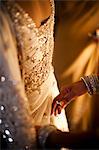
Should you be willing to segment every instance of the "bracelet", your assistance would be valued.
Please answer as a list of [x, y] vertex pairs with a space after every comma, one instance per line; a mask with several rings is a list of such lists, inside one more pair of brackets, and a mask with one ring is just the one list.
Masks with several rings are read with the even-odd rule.
[[82, 77], [81, 78], [85, 84], [87, 88], [89, 94], [91, 95], [95, 94], [99, 92], [99, 80], [97, 75], [92, 75], [94, 74], [88, 76]]
[[92, 95], [93, 93], [93, 91], [89, 81], [88, 76], [84, 76], [86, 77], [81, 77], [82, 80], [87, 88], [89, 94]]
[[39, 129], [38, 136], [39, 143], [42, 148], [45, 148], [45, 145], [47, 138], [51, 132], [55, 131], [58, 129], [53, 125], [46, 125], [44, 126]]

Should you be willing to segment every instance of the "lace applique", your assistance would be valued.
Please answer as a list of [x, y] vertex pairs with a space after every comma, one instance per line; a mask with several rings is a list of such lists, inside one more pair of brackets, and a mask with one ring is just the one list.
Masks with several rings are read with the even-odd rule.
[[26, 13], [24, 11], [20, 6], [15, 3], [14, 3], [12, 7], [11, 3], [8, 3], [7, 6], [9, 13], [11, 16], [15, 29], [17, 37], [18, 45], [22, 52], [22, 59], [20, 60], [21, 64], [22, 71], [22, 75], [25, 82], [25, 88], [27, 95], [31, 93], [33, 91], [37, 89], [39, 89], [40, 85], [47, 79], [52, 68], [52, 59], [54, 43], [53, 33], [54, 21], [54, 2], [51, 0], [52, 11], [51, 15], [47, 21], [42, 25], [38, 28], [36, 28], [35, 24], [30, 16]]

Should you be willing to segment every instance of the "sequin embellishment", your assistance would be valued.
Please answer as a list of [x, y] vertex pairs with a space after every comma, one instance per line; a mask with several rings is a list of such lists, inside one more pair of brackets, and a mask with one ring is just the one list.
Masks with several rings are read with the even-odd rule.
[[8, 8], [9, 14], [10, 14], [14, 24], [16, 33], [17, 35], [18, 46], [19, 46], [22, 52], [22, 57], [20, 60], [21, 67], [22, 71], [22, 75], [25, 82], [25, 88], [27, 95], [34, 91], [35, 90], [39, 89], [40, 85], [42, 85], [48, 77], [50, 72], [52, 68], [52, 59], [54, 43], [53, 33], [54, 21], [54, 4], [53, 0], [50, 0], [52, 11], [51, 15], [47, 21], [47, 22], [42, 25], [38, 28], [35, 25], [35, 24], [30, 16], [16, 3], [13, 4], [13, 7], [10, 6], [12, 5], [8, 3]]

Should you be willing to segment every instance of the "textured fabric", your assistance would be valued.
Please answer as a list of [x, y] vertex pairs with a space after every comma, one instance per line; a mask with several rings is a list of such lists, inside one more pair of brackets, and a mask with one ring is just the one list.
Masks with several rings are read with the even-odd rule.
[[9, 149], [18, 149], [20, 150], [25, 148], [25, 146], [27, 146], [31, 147], [31, 145], [35, 146], [36, 143], [35, 142], [36, 137], [33, 119], [32, 120], [31, 112], [29, 106], [28, 101], [25, 94], [23, 85], [21, 79], [17, 56], [17, 53], [15, 45], [14, 37], [12, 37], [11, 30], [11, 29], [8, 23], [9, 19], [7, 15], [5, 13], [5, 9], [2, 14], [1, 10], [0, 13], [0, 129], [3, 135], [3, 136], [9, 144]]
[[[28, 99], [30, 107], [32, 112], [33, 118], [35, 120], [35, 124], [39, 124], [43, 125], [44, 121], [43, 122], [44, 119], [42, 118], [46, 118], [44, 123], [50, 123], [51, 104], [54, 97], [59, 94], [59, 92], [57, 88], [57, 84], [54, 85], [53, 82], [56, 82], [55, 78], [53, 74], [52, 59], [54, 43], [53, 33], [54, 21], [54, 4], [53, 0], [50, 0], [51, 8], [51, 14], [48, 20], [42, 25], [38, 28], [36, 27], [35, 23], [31, 17], [16, 3], [14, 2], [8, 2], [5, 4], [9, 14], [13, 22], [14, 30], [15, 28], [16, 37], [19, 49], [17, 50], [20, 50], [22, 55], [20, 61], [20, 65], [22, 72], [22, 77], [24, 81], [25, 89]], [[62, 128], [66, 129], [67, 127], [66, 123], [65, 114], [64, 117], [65, 121], [63, 125], [60, 123], [58, 124], [61, 124]], [[58, 118], [59, 122], [61, 121], [59, 115]], [[56, 121], [54, 122], [57, 122], [57, 118]]]
[[[14, 17], [12, 11], [9, 12], [9, 8], [13, 10], [18, 5], [12, 5], [12, 3], [9, 3], [9, 6], [5, 4], [5, 7], [8, 8], [8, 12], [7, 17], [1, 13], [0, 35], [1, 33], [0, 40], [0, 76], [1, 80], [0, 85], [0, 112], [1, 110], [0, 118], [0, 122], [1, 130], [3, 134], [3, 138], [5, 138], [9, 142], [9, 146], [13, 149], [19, 149], [17, 150], [26, 149], [31, 149], [36, 146], [36, 134], [35, 125], [43, 125], [51, 123], [55, 125], [59, 128], [63, 130], [68, 130], [66, 119], [64, 111], [59, 115], [57, 116], [50, 116], [52, 100], [53, 100], [55, 96], [59, 94], [59, 91], [57, 87], [57, 83], [53, 72], [52, 61], [53, 47], [54, 41], [53, 37], [54, 15], [54, 5], [52, 5], [52, 13], [50, 17], [46, 23], [38, 29], [33, 24], [32, 31], [32, 35], [30, 29], [27, 24], [24, 24], [26, 17], [25, 19], [22, 13], [21, 19], [17, 18], [16, 21]], [[10, 28], [8, 22], [11, 21], [10, 24], [13, 28], [16, 36], [17, 41], [15, 41], [13, 36], [12, 36]], [[26, 59], [27, 55], [35, 53], [32, 58], [30, 56], [29, 60]], [[29, 73], [28, 81], [26, 78], [27, 73]], [[45, 34], [48, 39], [48, 41], [45, 41]], [[38, 30], [39, 38], [35, 30]], [[29, 42], [29, 38], [32, 38], [32, 42]], [[33, 49], [30, 49], [29, 45], [33, 46]], [[43, 44], [40, 45], [41, 38]], [[13, 20], [8, 20], [10, 15], [11, 19]], [[40, 55], [42, 59], [37, 57]], [[19, 23], [16, 27], [16, 22]], [[17, 52], [16, 47], [19, 47]], [[23, 30], [20, 29], [24, 26]], [[2, 12], [5, 14], [5, 10]], [[29, 83], [29, 79], [30, 77], [30, 85]], [[26, 37], [23, 37], [23, 33], [24, 35]], [[21, 44], [23, 40], [23, 45]], [[22, 74], [19, 72], [22, 71]], [[18, 11], [17, 14], [19, 16]], [[12, 13], [12, 17], [11, 17], [11, 13]], [[19, 62], [18, 57], [20, 60]], [[35, 66], [35, 68], [32, 67]], [[38, 46], [38, 51], [37, 49]], [[20, 66], [19, 64], [20, 61]]]
[[28, 13], [25, 12], [18, 4], [14, 2], [10, 2], [6, 3], [7, 5], [8, 13], [9, 13], [12, 20], [16, 35], [18, 45], [19, 49], [17, 50], [21, 51], [20, 61], [22, 72], [22, 76], [24, 80], [25, 84], [25, 87], [27, 95], [29, 95], [43, 83], [47, 79], [52, 68], [52, 60], [54, 41], [53, 36], [54, 18], [54, 4], [51, 0], [50, 2], [51, 6], [51, 14], [47, 21], [42, 25], [38, 28], [37, 28], [35, 23]]

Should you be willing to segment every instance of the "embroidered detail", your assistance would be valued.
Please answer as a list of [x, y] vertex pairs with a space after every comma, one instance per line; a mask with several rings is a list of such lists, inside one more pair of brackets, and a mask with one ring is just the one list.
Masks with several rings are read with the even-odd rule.
[[17, 36], [18, 46], [21, 49], [22, 53], [22, 57], [20, 60], [21, 67], [22, 71], [22, 75], [23, 79], [25, 82], [25, 88], [27, 96], [33, 92], [35, 90], [39, 89], [40, 85], [42, 85], [48, 77], [50, 72], [52, 68], [52, 59], [54, 43], [53, 35], [54, 19], [54, 2], [51, 0], [52, 11], [51, 15], [47, 21], [42, 25], [38, 28], [35, 25], [35, 24], [32, 19], [17, 3], [13, 3], [13, 7], [11, 2], [9, 3], [8, 1], [7, 7], [13, 21], [14, 27], [15, 27], [15, 31]]

